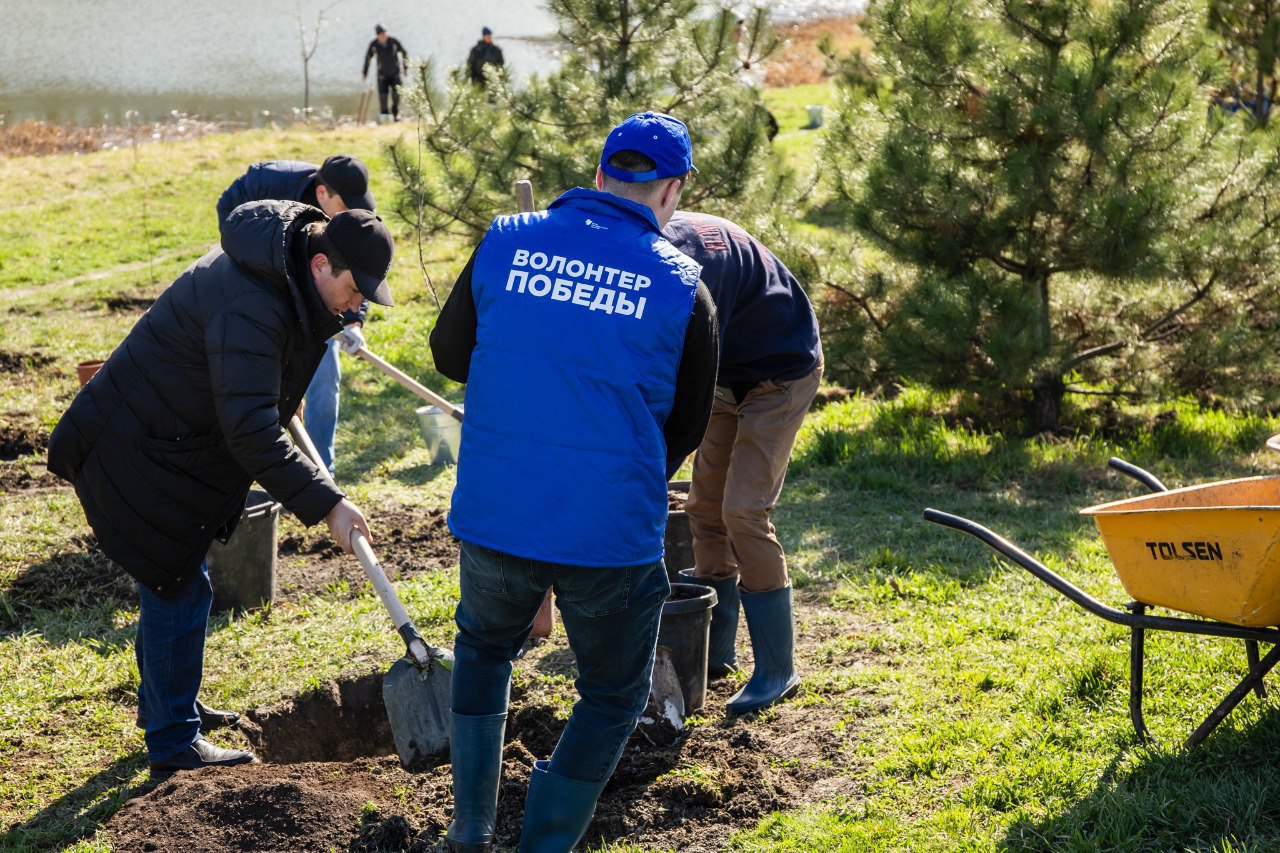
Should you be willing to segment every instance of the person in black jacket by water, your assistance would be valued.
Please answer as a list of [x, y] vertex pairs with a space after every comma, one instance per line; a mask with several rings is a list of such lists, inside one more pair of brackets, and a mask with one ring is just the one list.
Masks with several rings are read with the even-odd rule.
[[[390, 113], [394, 120], [398, 120], [399, 100], [399, 88], [402, 83], [402, 74], [408, 75], [408, 54], [398, 39], [391, 37], [380, 23], [375, 28], [376, 38], [369, 44], [364, 61], [362, 76], [367, 81], [370, 64], [376, 54], [377, 60], [377, 82], [381, 115]], [[388, 111], [388, 95], [390, 95], [391, 105]]]
[[139, 582], [141, 602], [137, 639], [140, 676], [139, 703], [152, 772], [254, 762], [252, 753], [216, 748], [201, 738], [197, 696], [202, 673], [205, 630], [212, 597], [205, 556], [214, 539], [227, 540], [238, 521], [251, 483], [256, 481], [307, 526], [325, 519], [336, 542], [348, 549], [353, 527], [369, 535], [364, 515], [287, 439], [284, 426], [295, 411], [331, 336], [341, 328], [338, 315], [366, 299], [393, 305], [385, 279], [394, 250], [390, 234], [380, 220], [365, 211], [343, 212], [328, 221], [319, 209], [295, 202], [257, 202], [238, 207], [226, 221], [221, 244], [181, 274], [141, 318], [90, 382], [78, 393], [50, 436], [48, 470], [71, 482], [104, 553]]
[[487, 82], [485, 66], [492, 65], [500, 70], [504, 65], [504, 57], [501, 48], [494, 43], [492, 36], [492, 29], [486, 25], [482, 30], [482, 37], [470, 50], [467, 61], [469, 78], [477, 85], [484, 86]]

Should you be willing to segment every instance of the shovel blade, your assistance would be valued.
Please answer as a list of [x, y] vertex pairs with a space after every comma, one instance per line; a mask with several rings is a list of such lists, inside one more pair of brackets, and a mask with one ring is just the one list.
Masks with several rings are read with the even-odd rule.
[[659, 645], [656, 649], [649, 696], [647, 706], [638, 722], [638, 727], [645, 738], [656, 747], [663, 748], [672, 745], [684, 729], [685, 705], [677, 672], [669, 648]]
[[446, 749], [449, 745], [451, 672], [438, 660], [433, 659], [427, 668], [421, 669], [407, 658], [400, 658], [389, 670], [383, 681], [383, 697], [398, 756], [403, 767], [413, 770], [423, 766], [429, 757]]

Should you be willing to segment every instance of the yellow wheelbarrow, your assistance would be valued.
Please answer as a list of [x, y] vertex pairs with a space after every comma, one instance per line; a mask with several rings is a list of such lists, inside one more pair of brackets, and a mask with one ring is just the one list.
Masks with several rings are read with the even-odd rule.
[[[1130, 628], [1130, 715], [1139, 740], [1150, 740], [1143, 718], [1143, 671], [1145, 630], [1161, 630], [1245, 641], [1248, 672], [1185, 741], [1187, 747], [1201, 743], [1251, 691], [1265, 698], [1264, 676], [1280, 661], [1280, 599], [1280, 477], [1251, 477], [1168, 490], [1154, 475], [1115, 457], [1108, 466], [1145, 484], [1153, 493], [1080, 510], [1094, 519], [1124, 588], [1134, 598], [1123, 610], [1107, 606], [1070, 583], [1012, 543], [976, 522], [931, 508], [924, 511], [924, 519], [972, 535], [1094, 615]], [[1156, 605], [1204, 618], [1153, 616], [1145, 611]], [[1258, 642], [1274, 644], [1266, 656], [1259, 659]]]

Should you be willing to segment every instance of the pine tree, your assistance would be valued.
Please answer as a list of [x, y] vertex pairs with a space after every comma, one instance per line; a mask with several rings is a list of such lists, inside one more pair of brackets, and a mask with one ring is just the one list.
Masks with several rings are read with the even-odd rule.
[[[1209, 84], [1217, 70], [1202, 7], [1185, 0], [887, 0], [872, 7], [868, 23], [881, 73], [892, 81], [892, 92], [865, 99], [849, 95], [828, 134], [825, 155], [837, 197], [845, 202], [849, 222], [887, 257], [890, 274], [880, 278], [879, 344], [897, 374], [1023, 401], [1034, 430], [1055, 430], [1067, 392], [1127, 393], [1164, 381], [1192, 380], [1186, 369], [1199, 364], [1210, 370], [1196, 382], [1225, 378], [1242, 342], [1258, 342], [1260, 309], [1275, 277], [1274, 232], [1262, 202], [1276, 173], [1274, 146], [1244, 140], [1243, 124], [1209, 108]], [[1234, 345], [1211, 331], [1220, 323], [1240, 333]], [[889, 298], [882, 291], [890, 279], [897, 285]]]
[[431, 63], [418, 68], [408, 96], [420, 116], [417, 146], [401, 142], [388, 150], [403, 188], [396, 210], [426, 238], [450, 233], [477, 242], [494, 216], [512, 212], [511, 182], [530, 178], [543, 200], [577, 185], [591, 187], [606, 132], [631, 113], [649, 110], [668, 112], [689, 124], [699, 172], [684, 193], [683, 206], [693, 208], [713, 202], [719, 214], [761, 201], [766, 194], [766, 178], [775, 166], [765, 134], [767, 115], [758, 90], [744, 81], [743, 67], [761, 62], [778, 44], [764, 9], [755, 9], [741, 22], [728, 8], [703, 9], [696, 0], [550, 0], [548, 6], [558, 25], [562, 61], [558, 70], [519, 82], [502, 72], [491, 75], [487, 86], [474, 86], [458, 68], [439, 81]]
[[1234, 98], [1247, 109], [1260, 125], [1267, 125], [1277, 91], [1277, 61], [1280, 57], [1280, 4], [1270, 0], [1208, 0], [1208, 26], [1222, 38], [1220, 50], [1230, 69], [1228, 88]]

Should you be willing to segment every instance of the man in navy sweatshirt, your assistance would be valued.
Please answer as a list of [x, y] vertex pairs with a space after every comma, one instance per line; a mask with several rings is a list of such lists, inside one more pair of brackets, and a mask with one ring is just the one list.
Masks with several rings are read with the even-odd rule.
[[694, 538], [695, 567], [681, 574], [716, 590], [717, 600], [712, 617], [709, 674], [721, 677], [736, 668], [735, 641], [740, 612], [745, 613], [754, 657], [754, 671], [749, 681], [727, 704], [734, 716], [757, 711], [794, 694], [800, 684], [793, 662], [794, 637], [791, 592], [784, 553], [769, 517], [782, 489], [791, 448], [823, 374], [823, 360], [817, 321], [803, 287], [774, 254], [735, 223], [720, 217], [677, 211], [662, 233], [670, 242], [702, 266], [702, 276], [716, 304], [720, 326], [721, 358], [714, 406], [707, 432], [696, 453], [687, 510]]
[[[253, 164], [224, 191], [216, 206], [220, 231], [224, 229], [231, 212], [241, 204], [264, 200], [297, 201], [319, 208], [330, 218], [349, 208], [376, 212], [376, 203], [370, 190], [368, 169], [362, 161], [349, 155], [333, 155], [319, 165], [297, 161], [270, 161]], [[340, 369], [338, 349], [353, 355], [366, 343], [361, 330], [369, 307], [366, 300], [358, 310], [342, 314], [343, 330], [329, 342], [326, 353], [306, 393], [304, 418], [307, 431], [330, 473], [334, 473], [336, 427], [339, 407]]]

